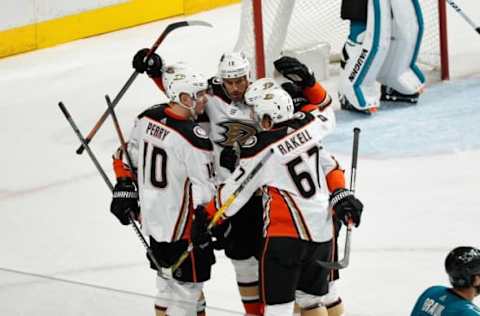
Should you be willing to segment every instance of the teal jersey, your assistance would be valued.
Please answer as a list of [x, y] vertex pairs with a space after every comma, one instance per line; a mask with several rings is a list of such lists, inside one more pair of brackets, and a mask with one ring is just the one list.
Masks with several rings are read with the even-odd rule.
[[480, 308], [478, 307], [470, 301], [463, 298], [455, 293], [452, 289], [442, 286], [434, 286], [427, 289], [418, 299], [412, 311], [411, 316], [480, 316]]

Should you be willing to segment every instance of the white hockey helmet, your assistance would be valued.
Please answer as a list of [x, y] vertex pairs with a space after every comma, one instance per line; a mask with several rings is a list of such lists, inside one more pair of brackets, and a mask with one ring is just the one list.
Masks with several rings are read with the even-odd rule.
[[222, 79], [230, 79], [239, 78], [245, 76], [248, 81], [250, 81], [250, 64], [248, 60], [243, 52], [229, 52], [223, 54], [220, 59], [218, 67], [218, 77]]
[[248, 105], [253, 105], [253, 102], [257, 99], [262, 98], [266, 91], [274, 89], [281, 89], [281, 86], [272, 78], [265, 77], [267, 78], [262, 78], [257, 80], [251, 84], [249, 86], [244, 96], [245, 102]]
[[189, 65], [183, 62], [178, 62], [176, 63], [171, 65], [165, 66], [165, 67], [162, 74], [162, 83], [165, 90], [165, 94], [170, 98], [168, 94], [168, 88], [170, 84], [175, 77], [176, 74], [180, 73], [184, 73], [189, 71]]
[[169, 85], [165, 87], [166, 89], [166, 93], [170, 100], [179, 104], [183, 104], [180, 101], [180, 94], [184, 93], [189, 95], [192, 99], [196, 99], [198, 93], [207, 90], [208, 84], [206, 78], [202, 74], [193, 72], [185, 68], [186, 69], [181, 70], [179, 69], [166, 80], [163, 82]]
[[252, 102], [252, 109], [254, 114], [254, 118], [259, 124], [261, 128], [264, 128], [261, 123], [266, 116], [270, 118], [273, 124], [280, 123], [290, 119], [293, 117], [293, 110], [294, 112], [293, 102], [290, 96], [287, 92], [282, 89], [271, 89], [264, 92], [263, 95]]

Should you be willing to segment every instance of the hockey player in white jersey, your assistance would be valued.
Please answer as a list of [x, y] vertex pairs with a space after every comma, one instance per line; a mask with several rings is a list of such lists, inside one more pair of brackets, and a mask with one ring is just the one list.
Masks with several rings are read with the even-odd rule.
[[[249, 138], [257, 132], [256, 122], [250, 117], [251, 111], [250, 106], [245, 104], [244, 95], [250, 84], [250, 66], [248, 61], [242, 53], [236, 52], [222, 54], [218, 68], [218, 75], [209, 80], [210, 94], [207, 108], [203, 116], [199, 117], [199, 121], [209, 121], [209, 135], [213, 143], [215, 155], [215, 168], [217, 182], [221, 182], [232, 173], [235, 167], [238, 153], [233, 149], [240, 146]], [[259, 301], [258, 284], [258, 263], [257, 258], [260, 245], [262, 225], [263, 221], [261, 215], [261, 197], [254, 195], [237, 216], [231, 220], [231, 228], [228, 238], [222, 243], [225, 250], [226, 256], [230, 258], [235, 268], [237, 282], [246, 313], [252, 315], [262, 315], [263, 306]], [[309, 111], [320, 106], [329, 109], [325, 111], [334, 114], [330, 106], [331, 99], [306, 66], [294, 58], [287, 59], [283, 58], [276, 65], [281, 74], [293, 81], [303, 89], [308, 97], [310, 107], [304, 109]], [[162, 67], [163, 61], [159, 56], [154, 54], [152, 61], [146, 65], [144, 59], [146, 50], [140, 50], [134, 58], [133, 64], [139, 72], [146, 71], [163, 91], [166, 85], [175, 72], [175, 68], [182, 68], [182, 64], [176, 64], [174, 68], [170, 67]], [[330, 116], [325, 124], [330, 124], [330, 128], [334, 127], [334, 117]], [[275, 84], [272, 80], [268, 84]]]
[[[293, 115], [293, 105], [291, 97], [282, 89], [267, 89], [263, 95], [256, 93], [257, 97], [252, 99], [252, 115], [262, 131], [249, 139], [242, 147], [241, 162], [234, 172], [217, 191], [215, 199], [210, 202], [205, 210], [211, 218], [246, 178], [250, 178], [234, 202], [223, 214], [224, 220], [232, 220], [254, 192], [258, 189], [263, 189], [264, 223], [264, 241], [260, 258], [261, 290], [262, 299], [266, 304], [265, 315], [293, 315], [294, 300], [311, 316], [326, 315], [326, 310], [321, 305], [321, 298], [328, 290], [328, 271], [314, 262], [318, 260], [329, 260], [331, 255], [333, 231], [332, 215], [329, 209], [329, 200], [337, 216], [345, 221], [350, 216], [358, 227], [363, 207], [360, 201], [349, 191], [345, 189], [344, 175], [337, 162], [325, 149], [321, 142], [322, 138], [330, 132], [321, 119], [310, 112], [299, 112]], [[266, 154], [271, 156], [251, 179], [250, 175]]]
[[[204, 111], [206, 105], [207, 81], [202, 75], [186, 70], [175, 75], [166, 88], [171, 103], [153, 106], [138, 116], [127, 146], [137, 172], [139, 208], [137, 204], [137, 190], [128, 172], [122, 166], [121, 162], [116, 162], [116, 173], [118, 178], [111, 205], [111, 211], [124, 225], [129, 223], [128, 213], [133, 210], [136, 214], [141, 208], [142, 225], [143, 231], [149, 238], [151, 249], [156, 260], [162, 267], [167, 268], [176, 262], [189, 243], [194, 211], [197, 206], [210, 200], [214, 191], [213, 172], [213, 148], [206, 132], [192, 120]], [[160, 272], [157, 277], [158, 294], [155, 304], [156, 316], [183, 316], [204, 315], [204, 306], [197, 306], [197, 301], [201, 298], [203, 282], [210, 278], [211, 267], [215, 261], [212, 246], [197, 247], [174, 273], [172, 279], [164, 278]], [[151, 263], [152, 269], [157, 268]]]
[[[389, 101], [399, 100], [405, 102], [416, 103], [419, 94], [424, 90], [425, 78], [423, 74], [416, 64], [416, 61], [420, 47], [423, 33], [423, 18], [419, 0], [384, 0], [342, 0], [342, 18], [350, 20], [350, 34], [344, 47], [343, 54], [342, 71], [339, 84], [339, 96], [341, 105], [343, 109], [368, 113], [375, 112], [380, 105], [380, 97], [382, 91], [382, 99]], [[382, 84], [381, 92], [378, 82]]]
[[[237, 159], [237, 153], [233, 148], [240, 145], [257, 132], [255, 123], [250, 117], [250, 109], [244, 102], [244, 94], [250, 83], [250, 66], [248, 61], [242, 53], [224, 53], [220, 60], [218, 68], [218, 75], [209, 80], [209, 90], [208, 103], [204, 115], [199, 116], [198, 121], [208, 123], [208, 134], [213, 143], [214, 157], [214, 167], [217, 183], [221, 182], [234, 170]], [[228, 237], [216, 243], [224, 249], [227, 257], [231, 259], [235, 269], [237, 283], [245, 312], [250, 315], [263, 315], [263, 306], [260, 302], [258, 290], [258, 262], [256, 258], [259, 252], [262, 226], [261, 205], [261, 197], [254, 195], [236, 218], [229, 223], [230, 227]], [[134, 68], [141, 73], [146, 72], [163, 92], [170, 79], [175, 77], [175, 72], [185, 66], [184, 64], [177, 64], [167, 67], [163, 67], [163, 61], [156, 53], [146, 62], [145, 57], [149, 49], [142, 49], [135, 55], [132, 63]]]

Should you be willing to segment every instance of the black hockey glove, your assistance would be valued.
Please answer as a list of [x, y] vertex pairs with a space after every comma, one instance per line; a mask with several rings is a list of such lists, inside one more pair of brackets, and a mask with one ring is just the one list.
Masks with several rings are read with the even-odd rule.
[[207, 229], [209, 222], [208, 216], [203, 206], [198, 206], [194, 212], [194, 219], [192, 223], [191, 236], [191, 240], [193, 245], [198, 248], [203, 249], [207, 247], [212, 241], [210, 232]]
[[351, 218], [354, 225], [358, 227], [360, 224], [361, 215], [363, 210], [363, 204], [354, 196], [350, 190], [344, 189], [337, 189], [331, 194], [330, 199], [330, 204], [334, 211], [338, 219], [342, 221], [346, 225], [348, 225], [348, 219]]
[[226, 219], [221, 224], [217, 224], [213, 226], [213, 227], [211, 231], [212, 236], [216, 239], [213, 242], [213, 248], [217, 250], [220, 250], [225, 249], [228, 243], [228, 238], [232, 228], [231, 225], [230, 220]]
[[297, 84], [302, 88], [314, 86], [316, 80], [314, 75], [308, 67], [297, 59], [292, 57], [284, 56], [274, 61], [274, 65], [277, 71], [281, 73], [285, 77]]
[[113, 192], [113, 196], [110, 208], [110, 211], [117, 217], [121, 224], [126, 225], [130, 224], [130, 220], [129, 213], [132, 212], [134, 213], [134, 219], [138, 218], [140, 210], [138, 203], [138, 193], [136, 188], [131, 178], [119, 178], [114, 188]]
[[161, 58], [158, 54], [154, 53], [150, 56], [148, 60], [145, 60], [147, 53], [148, 55], [149, 49], [145, 48], [138, 51], [133, 58], [132, 65], [135, 70], [140, 73], [144, 73], [145, 72], [152, 77], [160, 77], [162, 74], [162, 70], [163, 62]]
[[302, 88], [298, 86], [298, 85], [292, 82], [286, 82], [282, 84], [281, 85], [281, 86], [291, 97], [293, 101], [294, 107], [294, 112], [298, 112], [303, 106], [309, 104], [309, 102], [305, 97]]
[[238, 154], [236, 152], [233, 148], [233, 146], [225, 146], [222, 150], [220, 154], [220, 166], [221, 166], [227, 169], [231, 172], [235, 170], [237, 163], [238, 158]]

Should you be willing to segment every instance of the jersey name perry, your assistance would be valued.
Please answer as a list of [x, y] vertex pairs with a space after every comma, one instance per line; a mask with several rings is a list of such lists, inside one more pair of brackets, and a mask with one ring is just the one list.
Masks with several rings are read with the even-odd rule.
[[148, 124], [145, 133], [149, 135], [153, 136], [161, 140], [162, 140], [166, 139], [164, 138], [171, 132], [166, 129], [152, 122], [148, 122]]

